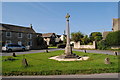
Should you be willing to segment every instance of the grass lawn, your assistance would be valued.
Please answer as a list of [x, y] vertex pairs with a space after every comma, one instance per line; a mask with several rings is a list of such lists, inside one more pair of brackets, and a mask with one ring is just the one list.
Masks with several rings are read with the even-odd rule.
[[[5, 75], [9, 75], [7, 76], [14, 75], [53, 75], [70, 74], [84, 74], [101, 73], [114, 73], [118, 72], [118, 57], [114, 55], [99, 54], [93, 53], [86, 53], [74, 51], [77, 55], [84, 56], [89, 56], [90, 58], [86, 61], [67, 61], [65, 62], [57, 61], [49, 59], [48, 58], [53, 56], [60, 55], [65, 52], [61, 50], [59, 51], [53, 51], [48, 53], [42, 52], [44, 53], [25, 54], [25, 58], [27, 59], [29, 66], [27, 67], [23, 67], [22, 64], [23, 55], [19, 55], [16, 57], [12, 57], [17, 60], [9, 61], [11, 60], [4, 61], [10, 56], [3, 56], [2, 61], [2, 72], [3, 70], [2, 74]], [[110, 58], [111, 64], [104, 64], [104, 60], [107, 56], [108, 57]]]
[[51, 47], [47, 47], [50, 48], [58, 48], [55, 46]]

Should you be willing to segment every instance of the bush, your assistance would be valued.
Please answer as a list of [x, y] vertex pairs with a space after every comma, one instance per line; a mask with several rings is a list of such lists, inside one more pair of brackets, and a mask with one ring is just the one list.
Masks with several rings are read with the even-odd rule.
[[49, 44], [49, 47], [53, 47], [54, 45], [53, 44]]
[[119, 46], [120, 44], [120, 31], [115, 31], [117, 32], [112, 32], [107, 35], [106, 37], [106, 41], [108, 45], [113, 46]]
[[106, 44], [108, 43], [104, 40], [102, 40], [98, 42], [97, 45], [97, 49], [104, 50], [108, 49], [110, 47]]
[[65, 48], [66, 46], [66, 44], [59, 44], [58, 43], [57, 48]]

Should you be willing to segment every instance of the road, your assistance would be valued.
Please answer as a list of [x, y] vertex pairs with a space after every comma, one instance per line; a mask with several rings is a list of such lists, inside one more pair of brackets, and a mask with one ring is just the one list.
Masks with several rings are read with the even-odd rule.
[[[26, 51], [22, 52], [24, 51], [15, 52], [13, 52], [17, 54], [15, 55], [26, 54], [35, 53], [46, 52], [46, 49], [42, 49], [44, 50], [32, 50]], [[10, 56], [14, 53], [12, 52], [8, 53], [6, 52], [2, 52], [0, 55], [1, 56]], [[51, 48], [47, 50], [49, 51], [53, 51], [60, 50], [65, 50], [63, 49]]]
[[[87, 53], [94, 53], [105, 54], [114, 55], [114, 51], [104, 50], [86, 50]], [[15, 51], [16, 55], [24, 54], [37, 53], [41, 52], [45, 52], [47, 50], [32, 50], [28, 51], [20, 52], [16, 52]], [[5, 52], [2, 52], [0, 55], [1, 56], [11, 56], [13, 52], [9, 53]], [[48, 51], [54, 51], [59, 50], [63, 50], [65, 49], [53, 48], [49, 48]], [[73, 51], [77, 51], [84, 52], [84, 50], [81, 50], [73, 49]]]

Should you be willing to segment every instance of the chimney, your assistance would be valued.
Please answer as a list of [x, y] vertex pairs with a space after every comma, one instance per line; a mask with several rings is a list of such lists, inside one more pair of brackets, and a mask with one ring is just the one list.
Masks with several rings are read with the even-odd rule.
[[65, 29], [63, 35], [67, 34], [66, 33]]
[[32, 24], [30, 24], [30, 28], [33, 28]]

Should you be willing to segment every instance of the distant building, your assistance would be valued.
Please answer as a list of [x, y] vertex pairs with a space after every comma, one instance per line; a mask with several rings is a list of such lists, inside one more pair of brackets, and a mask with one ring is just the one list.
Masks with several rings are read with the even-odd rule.
[[65, 41], [63, 40], [67, 37], [64, 33], [62, 36], [61, 34], [61, 38], [60, 36], [61, 41]]
[[43, 34], [42, 35], [42, 36], [47, 43], [47, 45], [51, 45], [49, 44], [55, 45], [55, 41], [56, 35], [55, 33], [45, 33]]
[[106, 31], [102, 33], [103, 40], [105, 40], [107, 35], [111, 32], [113, 31]]
[[26, 46], [30, 46], [31, 49], [38, 49], [45, 48], [45, 45], [38, 45], [36, 41], [36, 39], [38, 36], [42, 36], [42, 34], [40, 33], [36, 33], [32, 27], [32, 25], [29, 26], [31, 27], [16, 26], [18, 25], [4, 24], [0, 23], [0, 28], [1, 34], [0, 35], [2, 36], [2, 40], [0, 41], [2, 44], [3, 45], [7, 43], [13, 43]]
[[112, 31], [107, 31], [103, 32], [102, 36], [103, 34], [103, 40], [105, 40], [107, 35], [111, 32], [118, 31], [120, 30], [120, 18], [113, 18], [112, 27]]
[[48, 46], [50, 45], [54, 45], [58, 44], [61, 40], [60, 36], [61, 38], [61, 35], [57, 35], [54, 33], [43, 33], [42, 36], [46, 42]]
[[111, 26], [113, 26], [112, 30], [115, 31], [116, 31], [120, 30], [120, 18], [115, 19], [117, 18], [113, 18], [113, 25]]

